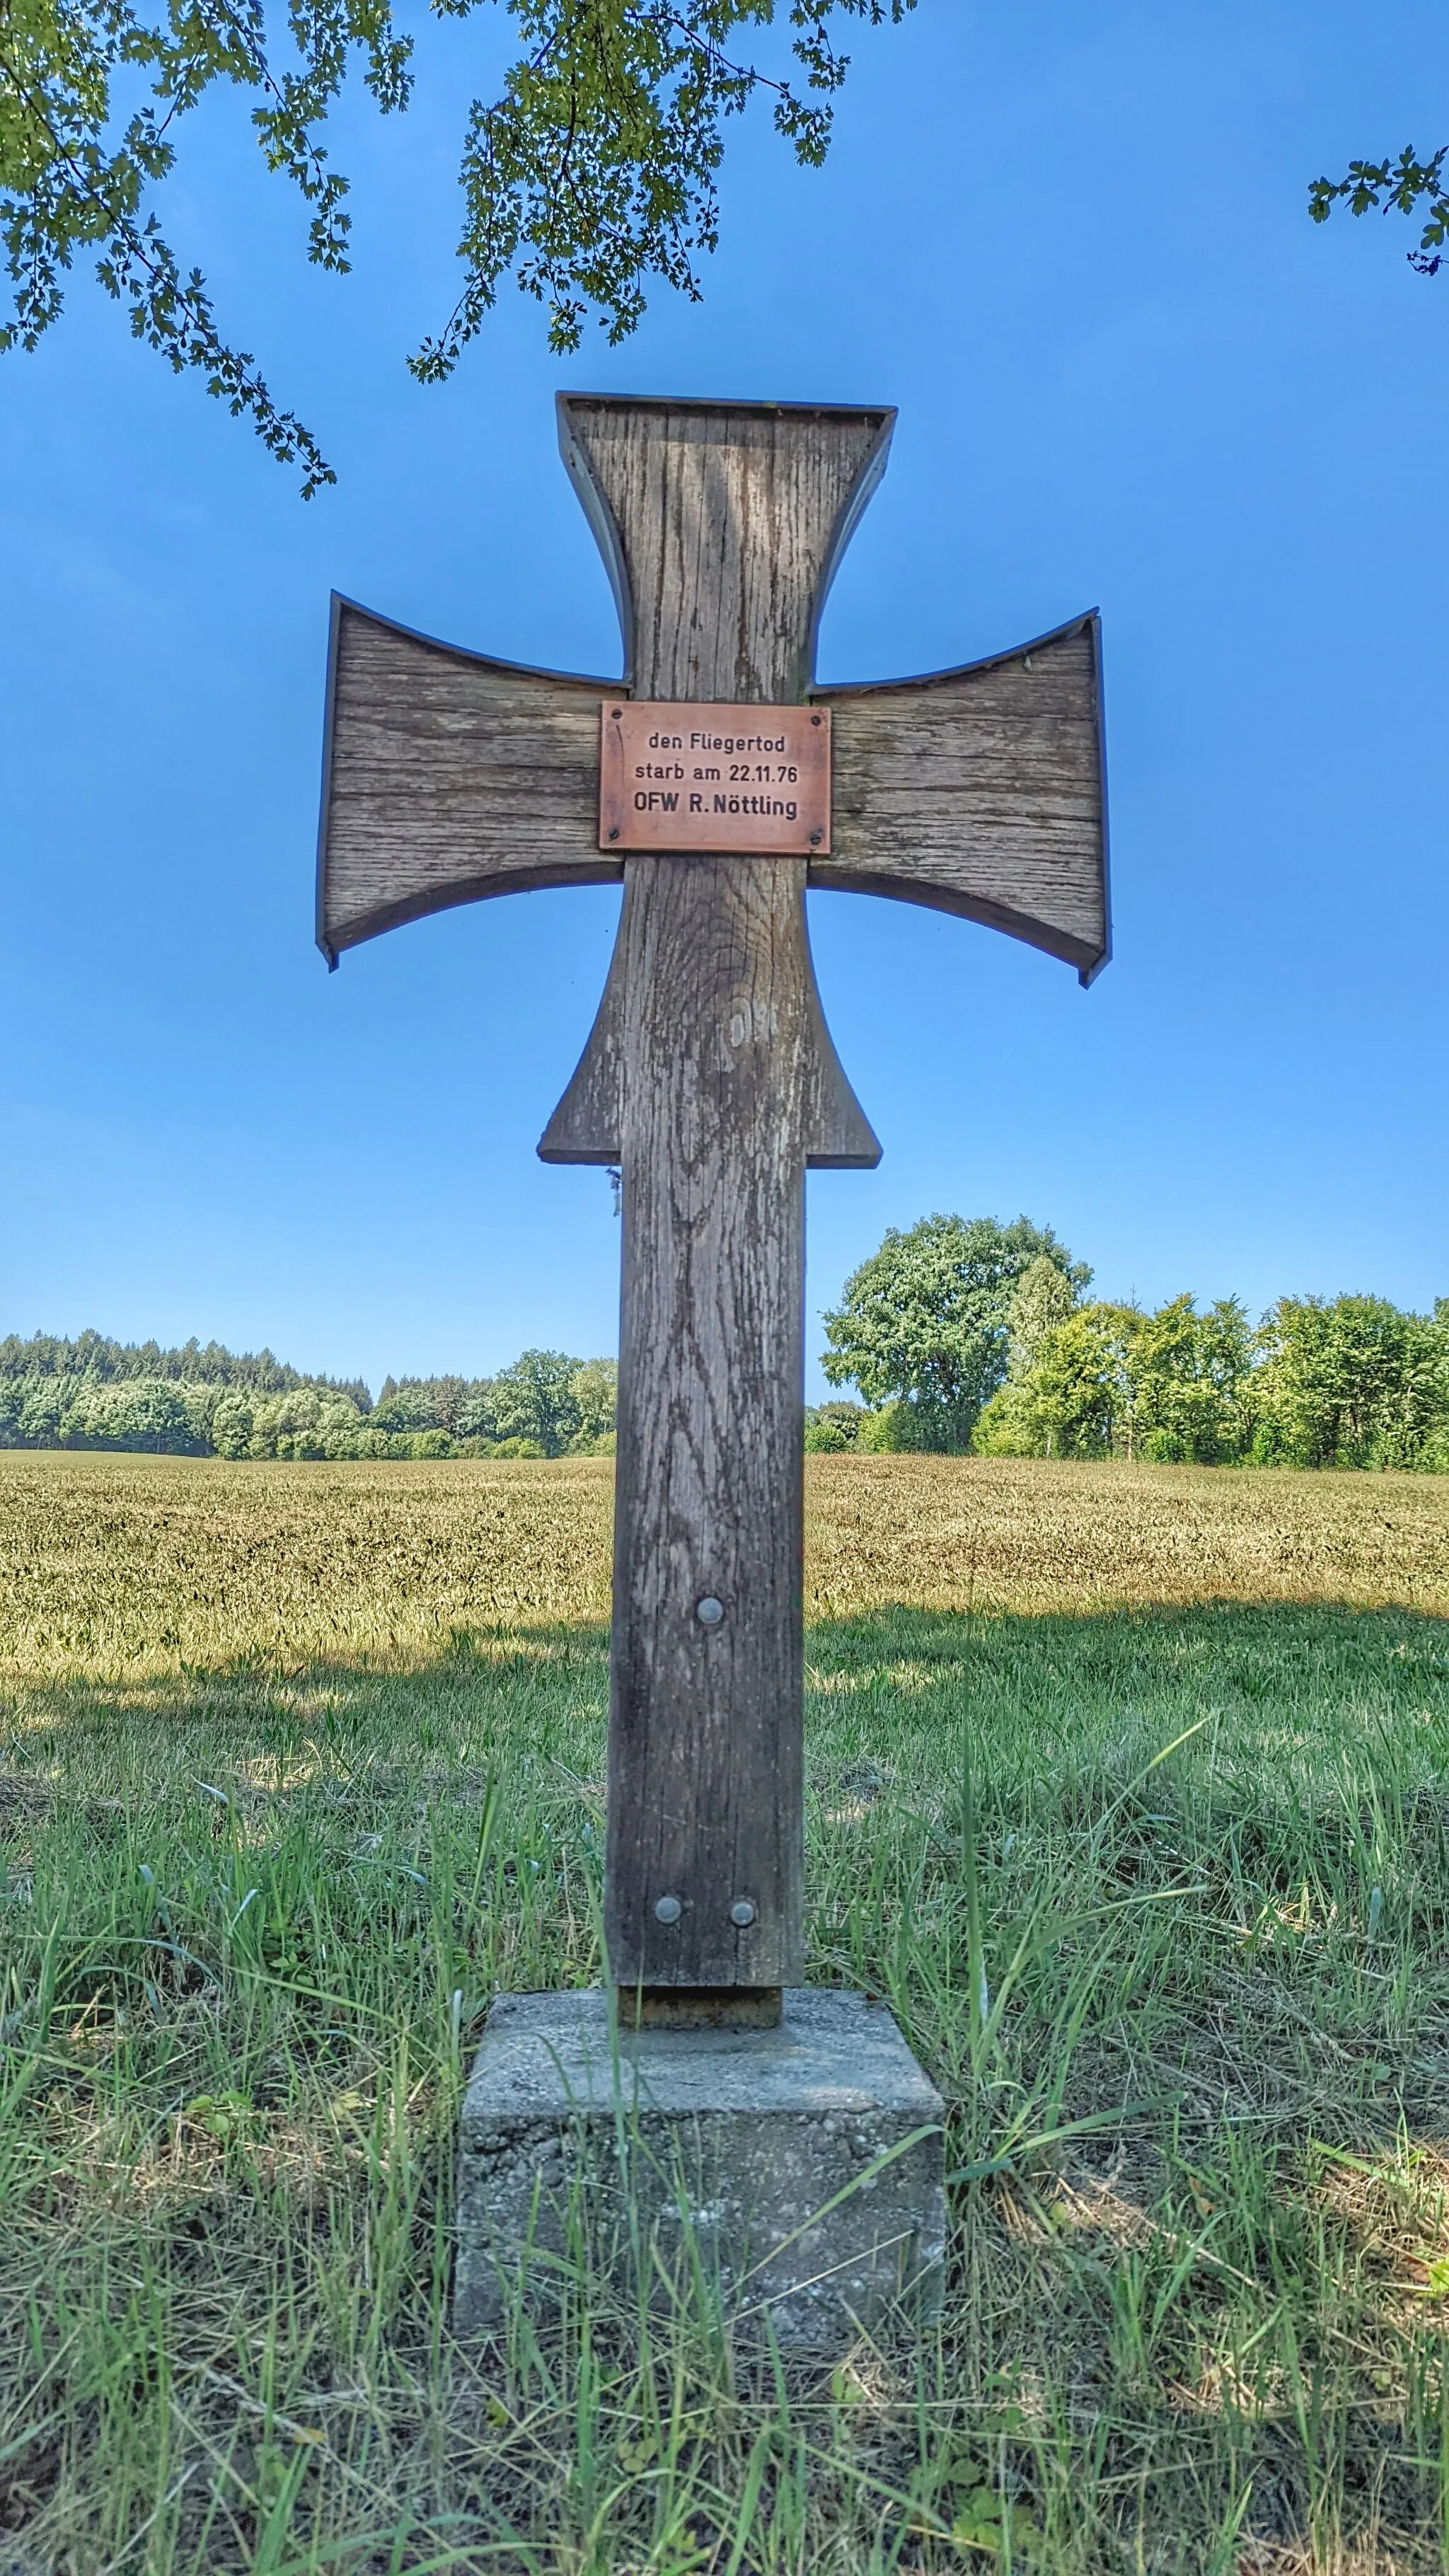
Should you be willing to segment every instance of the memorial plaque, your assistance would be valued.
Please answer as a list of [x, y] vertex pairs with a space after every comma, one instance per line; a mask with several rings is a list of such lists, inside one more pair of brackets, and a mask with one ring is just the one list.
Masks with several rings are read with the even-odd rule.
[[601, 711], [599, 847], [609, 851], [742, 852], [823, 857], [830, 849], [830, 713], [806, 706], [672, 703], [605, 699]]

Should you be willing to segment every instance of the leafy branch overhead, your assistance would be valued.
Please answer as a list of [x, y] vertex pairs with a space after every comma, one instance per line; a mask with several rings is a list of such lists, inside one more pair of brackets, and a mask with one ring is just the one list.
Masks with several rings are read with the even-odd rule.
[[1414, 148], [1406, 145], [1395, 162], [1354, 161], [1342, 180], [1319, 179], [1310, 187], [1309, 210], [1315, 222], [1325, 222], [1338, 201], [1347, 200], [1355, 217], [1374, 210], [1412, 215], [1421, 204], [1427, 209], [1419, 246], [1407, 254], [1410, 264], [1426, 276], [1439, 273], [1449, 235], [1449, 187], [1444, 174], [1449, 147], [1444, 145], [1426, 161], [1420, 161]]
[[[407, 106], [412, 40], [396, 31], [388, 0], [288, 0], [284, 61], [260, 0], [168, 0], [164, 17], [146, 18], [130, 0], [0, 0], [0, 226], [13, 298], [0, 349], [33, 349], [62, 312], [66, 278], [77, 256], [93, 253], [101, 283], [128, 308], [132, 330], [179, 371], [195, 366], [234, 414], [247, 414], [274, 457], [301, 465], [304, 497], [336, 478], [308, 429], [274, 401], [252, 357], [225, 337], [200, 271], [184, 269], [148, 201], [175, 169], [178, 123], [220, 81], [253, 93], [252, 120], [267, 167], [293, 181], [308, 210], [308, 257], [327, 270], [348, 268], [348, 181], [331, 166], [322, 137], [329, 111], [355, 69], [384, 114]], [[831, 32], [841, 19], [899, 24], [916, 0], [789, 0], [790, 76], [774, 78], [739, 49], [786, 15], [786, 0], [506, 0], [519, 47], [497, 99], [471, 104], [462, 155], [464, 285], [452, 312], [408, 363], [424, 383], [445, 379], [510, 276], [547, 306], [552, 348], [575, 349], [591, 310], [616, 343], [638, 326], [654, 279], [699, 297], [698, 259], [716, 248], [723, 126], [761, 92], [772, 102], [774, 126], [804, 166], [819, 166], [829, 146], [833, 100], [849, 67]], [[436, 15], [463, 16], [503, 0], [431, 0]]]

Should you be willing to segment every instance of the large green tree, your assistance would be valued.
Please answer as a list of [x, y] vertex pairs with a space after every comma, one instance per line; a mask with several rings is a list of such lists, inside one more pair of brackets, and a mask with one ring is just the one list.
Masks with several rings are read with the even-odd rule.
[[879, 1250], [846, 1281], [839, 1308], [824, 1317], [829, 1347], [821, 1364], [832, 1385], [855, 1384], [870, 1405], [895, 1403], [903, 1407], [902, 1444], [950, 1451], [968, 1448], [977, 1415], [1005, 1377], [1009, 1357], [1013, 1298], [1019, 1283], [1038, 1261], [1050, 1261], [1073, 1292], [1089, 1283], [1091, 1271], [1073, 1260], [1050, 1228], [1041, 1229], [1022, 1216], [1010, 1224], [935, 1213], [905, 1232], [890, 1228]]
[[[405, 109], [412, 85], [411, 38], [398, 32], [388, 0], [287, 0], [284, 22], [272, 22], [258, 0], [0, 0], [0, 224], [14, 300], [0, 347], [33, 349], [62, 312], [65, 278], [78, 255], [92, 254], [105, 288], [128, 307], [132, 330], [177, 369], [200, 368], [212, 393], [251, 421], [274, 456], [301, 465], [303, 496], [336, 479], [309, 428], [275, 402], [251, 355], [228, 341], [199, 270], [183, 267], [153, 205], [174, 172], [180, 122], [221, 81], [251, 95], [251, 118], [267, 167], [291, 180], [308, 207], [308, 257], [334, 272], [349, 267], [348, 181], [328, 160], [325, 123], [349, 76], [357, 73], [383, 114]], [[916, 0], [430, 0], [436, 15], [454, 18], [506, 4], [517, 51], [496, 98], [472, 100], [464, 113], [461, 163], [463, 284], [453, 309], [408, 361], [422, 382], [446, 379], [509, 275], [547, 307], [552, 347], [574, 349], [591, 310], [617, 342], [638, 325], [651, 279], [699, 297], [699, 258], [716, 247], [723, 126], [761, 93], [771, 100], [775, 127], [803, 165], [819, 165], [830, 142], [832, 102], [849, 65], [833, 38], [841, 20], [900, 23]], [[770, 77], [751, 56], [751, 42], [778, 19], [788, 22], [793, 68], [788, 78]]]

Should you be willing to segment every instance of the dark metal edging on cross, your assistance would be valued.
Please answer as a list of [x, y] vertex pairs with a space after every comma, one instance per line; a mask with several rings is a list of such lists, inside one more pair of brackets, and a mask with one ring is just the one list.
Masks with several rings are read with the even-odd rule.
[[1100, 955], [1090, 968], [1079, 971], [1079, 982], [1085, 990], [1112, 959], [1112, 917], [1110, 863], [1110, 824], [1108, 796], [1103, 655], [1100, 611], [1095, 609], [1089, 614], [1094, 660], [1099, 776], [1101, 853], [1100, 859], [1103, 909], [1103, 945]]

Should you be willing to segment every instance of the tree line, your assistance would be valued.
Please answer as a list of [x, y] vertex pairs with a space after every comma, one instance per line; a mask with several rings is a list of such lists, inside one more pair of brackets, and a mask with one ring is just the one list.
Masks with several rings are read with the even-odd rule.
[[880, 1250], [847, 1281], [839, 1307], [827, 1316], [826, 1378], [865, 1397], [812, 1409], [806, 1443], [814, 1449], [917, 1449], [985, 1454], [1314, 1468], [1397, 1468], [1449, 1473], [1449, 1298], [1418, 1315], [1373, 1295], [1283, 1296], [1253, 1325], [1241, 1300], [1230, 1296], [1203, 1309], [1186, 1293], [1155, 1309], [1087, 1298], [1092, 1275], [1046, 1227], [935, 1214], [908, 1231], [890, 1230]]
[[[1449, 1471], [1449, 1297], [1419, 1315], [1372, 1295], [1283, 1296], [1254, 1324], [1235, 1296], [1203, 1308], [1187, 1293], [1155, 1309], [1089, 1297], [1092, 1274], [1047, 1226], [934, 1214], [907, 1230], [891, 1229], [825, 1317], [824, 1375], [843, 1394], [806, 1412], [806, 1448], [817, 1451], [922, 1451], [1184, 1463]], [[614, 1447], [617, 1363], [533, 1348], [492, 1377], [387, 1378], [375, 1403], [363, 1382], [304, 1376], [266, 1352], [236, 1355], [217, 1345], [118, 1344], [90, 1331], [72, 1340], [42, 1335], [0, 1341], [0, 1447], [146, 1450], [234, 1459], [541, 1458], [606, 1454]]]
[[122, 1345], [89, 1331], [71, 1340], [42, 1335], [0, 1340], [0, 1447], [126, 1450], [239, 1459], [538, 1458], [606, 1452], [613, 1444], [617, 1369], [612, 1359], [583, 1360], [560, 1352], [530, 1349], [492, 1378], [387, 1378], [375, 1403], [363, 1382], [307, 1378], [269, 1353], [235, 1355], [214, 1343], [163, 1349], [154, 1342]]

